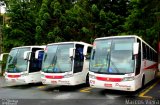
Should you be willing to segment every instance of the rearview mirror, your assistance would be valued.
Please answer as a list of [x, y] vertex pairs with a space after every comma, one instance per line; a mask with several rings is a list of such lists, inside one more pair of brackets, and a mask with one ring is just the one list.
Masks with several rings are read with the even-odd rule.
[[35, 59], [38, 59], [40, 56], [41, 60], [43, 58], [44, 50], [37, 50], [35, 53]]
[[73, 57], [74, 53], [74, 48], [70, 48], [69, 51], [69, 57]]
[[3, 57], [4, 55], [8, 55], [8, 53], [2, 53], [0, 56], [0, 61], [3, 61]]
[[32, 51], [25, 51], [24, 54], [23, 59], [25, 60], [29, 60], [29, 56], [31, 52]]
[[137, 55], [139, 51], [139, 43], [133, 43], [133, 55]]
[[87, 51], [88, 47], [84, 47], [83, 50], [83, 55], [86, 56], [87, 55]]

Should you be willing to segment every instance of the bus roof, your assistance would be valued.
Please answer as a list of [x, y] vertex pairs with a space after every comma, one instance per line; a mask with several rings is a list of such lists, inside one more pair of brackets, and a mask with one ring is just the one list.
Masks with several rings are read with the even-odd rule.
[[120, 36], [114, 36], [104, 37], [94, 39], [96, 40], [100, 40], [114, 38], [133, 38], [131, 37], [135, 38], [138, 38], [139, 39], [153, 50], [157, 53], [151, 46], [140, 37], [136, 35], [122, 35]]
[[134, 35], [122, 35], [120, 36], [110, 36], [106, 37], [96, 38], [95, 40], [107, 39], [112, 38], [122, 38], [129, 37], [127, 38], [132, 37], [138, 38], [142, 39], [138, 36]]
[[38, 45], [35, 45], [31, 46], [24, 46], [14, 47], [11, 49], [23, 48], [27, 47], [36, 48], [45, 48], [47, 46], [43, 45], [39, 46]]
[[47, 45], [51, 45], [58, 44], [56, 45], [61, 44], [80, 44], [89, 46], [93, 46], [91, 44], [83, 42], [73, 41], [69, 41], [71, 42], [60, 42], [47, 44]]

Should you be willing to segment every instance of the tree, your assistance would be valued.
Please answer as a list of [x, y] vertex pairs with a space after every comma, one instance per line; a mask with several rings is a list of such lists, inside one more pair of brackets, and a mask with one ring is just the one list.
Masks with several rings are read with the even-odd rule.
[[6, 14], [9, 19], [7, 24], [9, 25], [5, 26], [4, 25], [3, 40], [3, 46], [4, 46], [6, 50], [10, 50], [13, 47], [17, 46], [30, 45], [34, 45], [35, 43], [35, 38], [34, 40], [35, 33], [35, 29], [36, 25], [35, 24], [35, 20], [36, 14], [38, 10], [34, 9], [39, 7], [35, 7], [35, 6], [38, 1], [36, 0], [31, 0], [33, 1], [27, 0], [11, 0], [7, 2], [7, 12]]
[[36, 34], [35, 38], [37, 43], [40, 44], [45, 43], [45, 44], [53, 42], [63, 41], [65, 40], [64, 37], [62, 30], [62, 29], [64, 26], [63, 21], [64, 23], [65, 19], [64, 15], [65, 11], [66, 10], [70, 7], [71, 3], [70, 1], [62, 0], [43, 0], [42, 3], [42, 5], [38, 14], [38, 18], [36, 20]]
[[129, 13], [128, 9], [130, 8], [129, 1], [130, 0], [98, 0], [100, 1], [95, 0], [91, 0], [90, 5], [91, 3], [91, 12], [93, 16], [92, 22], [94, 25], [94, 33], [96, 37], [100, 37], [109, 36], [117, 35], [123, 32], [124, 30], [123, 25], [125, 21], [125, 19], [129, 14]]
[[131, 14], [128, 18], [127, 16], [127, 20], [124, 26], [126, 28], [126, 32], [128, 32], [128, 34], [136, 34], [140, 36], [145, 40], [151, 45], [155, 48], [157, 47], [158, 35], [160, 34], [158, 34], [160, 27], [159, 27], [160, 25], [158, 21], [157, 23], [156, 14], [159, 10], [160, 12], [160, 1], [158, 0], [131, 0], [131, 2], [133, 9], [131, 10]]
[[89, 7], [88, 1], [86, 0], [80, 0], [75, 3], [71, 9], [68, 10], [67, 9], [65, 13], [66, 21], [64, 21], [65, 26], [63, 31], [65, 34], [65, 39], [68, 40], [72, 40], [88, 42], [90, 41], [90, 38], [92, 34], [92, 31], [90, 26], [91, 14], [89, 13], [89, 9], [86, 8]]

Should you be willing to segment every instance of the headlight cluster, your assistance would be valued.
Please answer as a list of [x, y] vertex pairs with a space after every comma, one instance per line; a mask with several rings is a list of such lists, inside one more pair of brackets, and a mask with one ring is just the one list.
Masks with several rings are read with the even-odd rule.
[[132, 81], [136, 78], [132, 77], [125, 77], [124, 76], [123, 81]]
[[94, 79], [96, 79], [96, 76], [91, 74], [89, 74], [89, 78]]
[[3, 77], [7, 76], [6, 72], [4, 72], [3, 76], [5, 76]]
[[64, 78], [68, 78], [73, 76], [73, 74], [68, 74], [64, 75]]
[[46, 76], [43, 74], [41, 74], [41, 78], [44, 78]]
[[21, 76], [27, 76], [28, 74], [29, 73], [25, 73], [21, 74]]

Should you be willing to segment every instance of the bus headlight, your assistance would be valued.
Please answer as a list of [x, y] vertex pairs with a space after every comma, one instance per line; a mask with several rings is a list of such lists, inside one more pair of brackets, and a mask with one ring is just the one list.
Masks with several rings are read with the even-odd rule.
[[133, 81], [134, 79], [134, 77], [124, 77], [122, 81]]
[[46, 76], [43, 74], [41, 74], [41, 78], [44, 78]]
[[89, 74], [89, 78], [94, 79], [96, 79], [96, 76], [91, 74]]
[[64, 78], [68, 78], [73, 76], [73, 74], [68, 74], [64, 75]]
[[3, 75], [5, 78], [7, 76], [6, 72], [4, 72]]
[[21, 76], [27, 76], [28, 74], [29, 73], [25, 73], [21, 74]]

